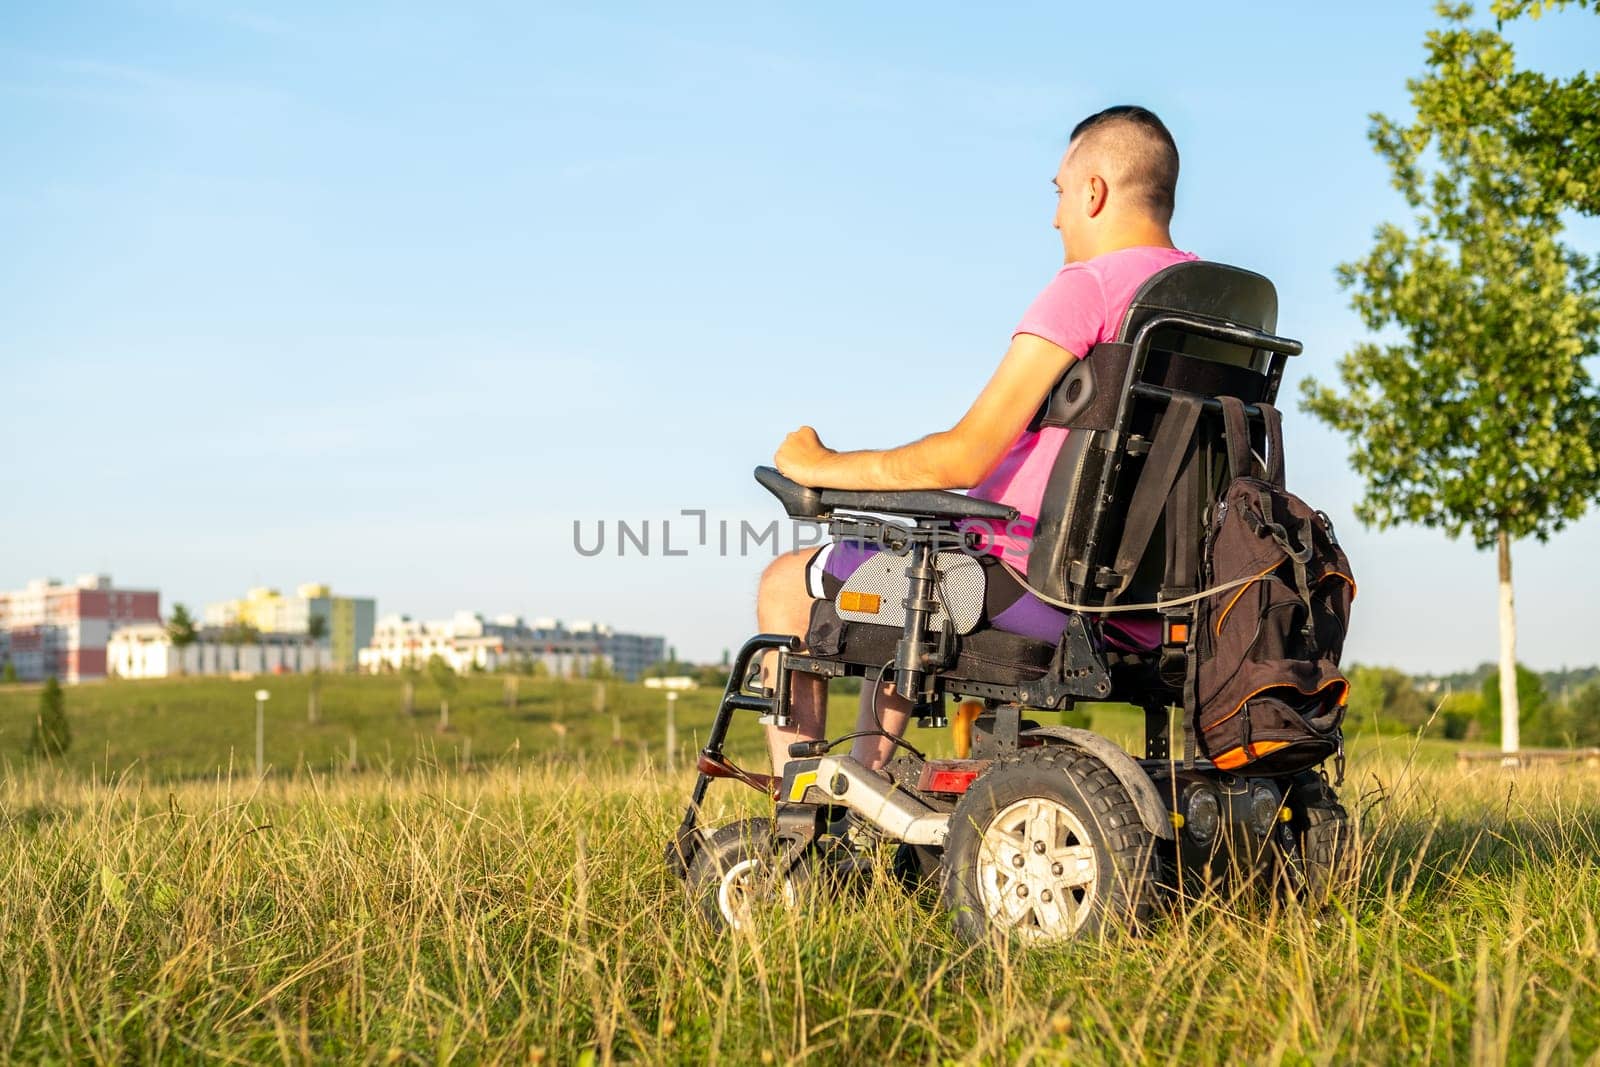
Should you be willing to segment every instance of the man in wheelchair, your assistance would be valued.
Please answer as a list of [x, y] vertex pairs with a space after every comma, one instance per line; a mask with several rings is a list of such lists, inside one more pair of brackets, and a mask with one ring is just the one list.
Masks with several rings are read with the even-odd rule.
[[[1343, 757], [1341, 725], [1348, 686], [1337, 666], [1355, 585], [1327, 518], [1285, 490], [1281, 422], [1272, 402], [1296, 342], [1276, 335], [1277, 295], [1268, 279], [1175, 249], [1170, 236], [1179, 158], [1170, 132], [1145, 108], [1111, 107], [1076, 126], [1053, 181], [1065, 264], [1024, 314], [1003, 361], [955, 427], [888, 451], [833, 452], [806, 426], [789, 435], [757, 477], [795, 520], [828, 521], [833, 542], [774, 560], [760, 579], [757, 634], [741, 648], [698, 761], [695, 789], [666, 856], [714, 925], [744, 926], [757, 902], [797, 903], [842, 854], [862, 856], [874, 840], [896, 845], [894, 872], [910, 884], [935, 883], [962, 936], [998, 931], [1047, 941], [1143, 922], [1166, 893], [1238, 878], [1262, 880], [1312, 900], [1336, 887], [1349, 823], [1320, 765]], [[1109, 700], [1144, 709], [1143, 756], [1087, 728], [1039, 725], [1022, 715]], [[736, 779], [771, 798], [774, 813], [706, 831], [699, 818], [710, 781]], [[766, 727], [772, 775], [738, 768], [723, 749], [736, 712], [757, 711]], [[827, 683], [842, 675], [865, 680], [857, 730], [825, 739]], [[942, 726], [947, 698], [960, 697], [951, 758], [931, 758], [903, 738], [910, 716]]]
[[[1041, 405], [1072, 364], [1115, 335], [1139, 286], [1160, 270], [1198, 257], [1174, 247], [1169, 228], [1174, 209], [1180, 157], [1172, 136], [1156, 115], [1141, 107], [1119, 106], [1089, 116], [1076, 126], [1052, 182], [1056, 196], [1053, 225], [1061, 237], [1065, 264], [1023, 315], [1001, 364], [958, 424], [903, 447], [881, 451], [836, 452], [825, 447], [809, 426], [789, 434], [774, 456], [778, 471], [801, 485], [850, 490], [972, 489], [972, 497], [1004, 503], [1018, 511], [1020, 519], [996, 526], [987, 540], [990, 552], [979, 558], [985, 568], [984, 625], [1054, 645], [1060, 639], [1068, 615], [1028, 592], [1017, 576], [1028, 574], [1031, 545], [1047, 481], [1069, 432], [1066, 428], [1035, 425]], [[786, 555], [772, 562], [761, 578], [757, 611], [761, 631], [806, 636], [814, 599], [833, 599], [870, 554], [872, 546], [846, 541]], [[791, 687], [791, 727], [767, 727], [774, 772], [781, 774], [791, 742], [824, 736], [826, 679], [807, 674]], [[878, 693], [867, 692], [858, 729], [903, 733], [911, 706], [887, 685]], [[1112, 623], [1106, 639], [1148, 649], [1157, 643], [1158, 622], [1143, 618]], [[855, 757], [875, 768], [888, 759], [894, 744], [881, 735], [859, 737]]]

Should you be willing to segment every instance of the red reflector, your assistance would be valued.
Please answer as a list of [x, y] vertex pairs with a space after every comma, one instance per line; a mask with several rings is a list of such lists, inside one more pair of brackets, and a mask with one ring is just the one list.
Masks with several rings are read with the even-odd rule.
[[930, 792], [953, 793], [965, 793], [980, 772], [973, 770], [937, 770], [932, 773], [927, 788]]

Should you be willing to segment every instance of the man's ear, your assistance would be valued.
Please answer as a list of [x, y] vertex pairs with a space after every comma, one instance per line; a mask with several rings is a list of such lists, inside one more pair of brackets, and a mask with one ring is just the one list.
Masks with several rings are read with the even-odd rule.
[[1108, 187], [1104, 179], [1097, 175], [1091, 175], [1087, 183], [1089, 195], [1086, 211], [1087, 216], [1092, 218], [1098, 216], [1106, 204], [1108, 193]]

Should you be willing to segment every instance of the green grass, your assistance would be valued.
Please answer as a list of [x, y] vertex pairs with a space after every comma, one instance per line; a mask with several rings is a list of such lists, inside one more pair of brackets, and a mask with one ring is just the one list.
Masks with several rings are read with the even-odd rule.
[[[1505, 772], [1493, 764], [1458, 768], [1445, 748], [1390, 737], [1354, 747], [1345, 798], [1361, 811], [1362, 881], [1320, 916], [1249, 895], [1188, 901], [1141, 935], [1038, 951], [958, 944], [934, 901], [912, 899], [882, 880], [865, 895], [774, 914], [751, 935], [712, 937], [695, 922], [660, 858], [691, 779], [659, 770], [659, 694], [624, 686], [608, 694], [631, 737], [657, 746], [650, 759], [611, 748], [609, 716], [591, 723], [592, 687], [533, 686], [521, 710], [498, 708], [499, 681], [470, 679], [451, 735], [400, 714], [397, 681], [327, 679], [324, 726], [308, 727], [292, 680], [269, 682], [284, 741], [266, 782], [204, 769], [250, 748], [253, 682], [125, 683], [68, 690], [77, 744], [72, 767], [39, 766], [20, 753], [34, 692], [0, 694], [0, 739], [12, 768], [0, 790], [0, 937], [7, 959], [0, 996], [0, 1060], [471, 1062], [981, 1063], [1272, 1062], [1592, 1062], [1600, 1046], [1600, 778], [1581, 768]], [[347, 731], [395, 755], [355, 775], [337, 769]], [[730, 783], [712, 791], [712, 821], [758, 811], [760, 798]], [[685, 696], [685, 733], [704, 720], [714, 694]], [[485, 758], [468, 767], [443, 757], [470, 736]], [[1136, 731], [1132, 714], [1108, 709], [1096, 728]], [[753, 726], [744, 723], [745, 750], [760, 749]], [[568, 722], [564, 752], [549, 725]]]
[[[521, 678], [515, 707], [507, 706], [502, 676], [467, 675], [450, 698], [450, 730], [438, 731], [440, 693], [428, 680], [416, 683], [413, 715], [403, 713], [402, 680], [397, 677], [333, 674], [320, 678], [319, 722], [309, 723], [305, 675], [236, 680], [215, 677], [111, 682], [70, 687], [64, 691], [74, 741], [61, 766], [80, 775], [131, 776], [155, 783], [253, 769], [256, 689], [265, 687], [272, 693], [265, 710], [265, 752], [268, 765], [280, 774], [309, 769], [332, 771], [348, 767], [353, 739], [358, 769], [400, 773], [416, 767], [488, 766], [581, 755], [590, 764], [632, 769], [664, 761], [665, 695], [635, 684]], [[39, 700], [37, 685], [0, 686], [0, 765], [16, 771], [31, 763], [28, 748]], [[679, 759], [688, 759], [711, 723], [719, 692], [703, 688], [683, 693], [677, 701]], [[1121, 705], [1086, 705], [1094, 728], [1134, 750], [1142, 745], [1143, 715]], [[1353, 739], [1352, 748], [1405, 755], [1414, 747], [1421, 761], [1453, 759], [1454, 743], [1389, 735]], [[764, 750], [752, 716], [740, 715], [729, 743], [737, 757], [758, 762]], [[833, 733], [843, 733], [856, 715], [856, 697], [837, 695], [830, 704]], [[948, 734], [914, 729], [907, 736], [926, 751], [949, 754]], [[1030, 712], [1030, 717], [1051, 724], [1060, 716]]]

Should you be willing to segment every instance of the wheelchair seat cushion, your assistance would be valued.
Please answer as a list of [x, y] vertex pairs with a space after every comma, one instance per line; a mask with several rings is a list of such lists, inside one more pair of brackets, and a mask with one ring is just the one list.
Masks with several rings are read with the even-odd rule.
[[[1067, 623], [1068, 613], [1041, 600], [1028, 591], [1015, 572], [990, 553], [984, 552], [970, 556], [983, 569], [982, 616], [977, 626], [958, 626], [959, 632], [988, 629], [1025, 638], [1053, 649]], [[811, 557], [805, 568], [807, 591], [815, 599], [837, 602], [847, 582], [869, 561], [881, 561], [886, 551], [871, 542], [840, 540], [822, 545]], [[1104, 630], [1108, 644], [1124, 650], [1149, 650], [1159, 643], [1159, 619], [1128, 616], [1107, 621]], [[891, 625], [860, 624], [898, 635], [901, 627], [897, 613]]]

